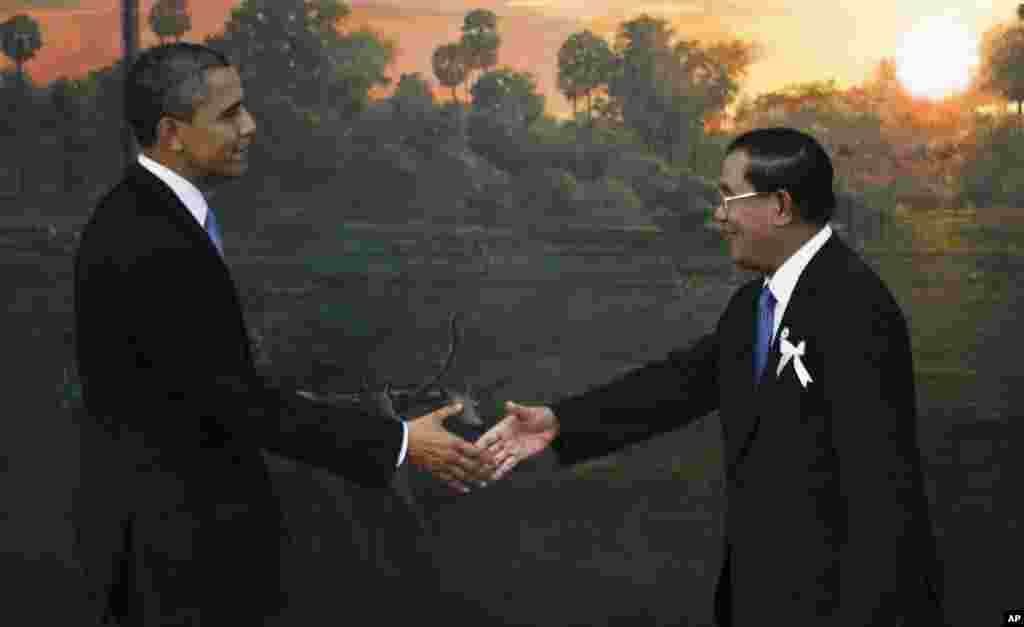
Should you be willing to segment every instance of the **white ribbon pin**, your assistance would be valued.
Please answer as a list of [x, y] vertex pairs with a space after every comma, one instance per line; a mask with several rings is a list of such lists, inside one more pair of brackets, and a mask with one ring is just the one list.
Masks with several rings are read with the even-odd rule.
[[781, 357], [777, 369], [777, 377], [780, 376], [782, 371], [790, 360], [792, 359], [797, 376], [802, 386], [806, 388], [808, 383], [813, 381], [809, 373], [800, 358], [805, 355], [806, 343], [802, 339], [796, 347], [788, 340], [789, 332], [789, 328], [785, 328], [781, 331], [780, 338], [780, 347]]

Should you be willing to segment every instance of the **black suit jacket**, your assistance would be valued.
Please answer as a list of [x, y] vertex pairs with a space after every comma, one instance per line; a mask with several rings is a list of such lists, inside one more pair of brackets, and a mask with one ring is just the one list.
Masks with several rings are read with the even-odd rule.
[[[752, 361], [761, 278], [747, 283], [733, 296], [714, 330], [692, 345], [591, 390], [552, 405], [562, 429], [552, 445], [565, 465], [602, 455], [688, 423], [716, 409], [720, 412], [725, 447], [728, 508], [723, 566], [716, 589], [716, 614], [720, 624], [741, 627], [770, 624], [859, 627], [933, 624], [941, 612], [942, 579], [923, 484], [920, 453], [916, 441], [916, 406], [911, 349], [907, 325], [901, 310], [877, 274], [834, 233], [803, 270], [782, 319], [762, 379], [754, 385]], [[813, 381], [803, 388], [790, 361], [778, 377], [779, 335], [788, 327], [790, 343], [806, 342], [802, 360]]]
[[281, 602], [279, 547], [287, 532], [260, 449], [325, 468], [366, 486], [387, 486], [393, 477], [402, 438], [400, 423], [306, 400], [291, 390], [276, 389], [255, 371], [240, 299], [228, 269], [206, 232], [167, 185], [139, 164], [132, 164], [122, 181], [101, 200], [85, 226], [75, 260], [75, 339], [86, 417], [82, 422], [81, 481], [74, 497], [75, 548], [98, 603], [129, 624], [176, 624], [170, 617], [203, 616], [205, 624], [256, 619], [276, 612]]

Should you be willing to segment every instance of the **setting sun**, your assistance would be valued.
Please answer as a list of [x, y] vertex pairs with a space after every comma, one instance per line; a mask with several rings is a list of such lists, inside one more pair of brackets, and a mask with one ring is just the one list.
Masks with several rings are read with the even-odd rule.
[[940, 98], [967, 87], [972, 69], [978, 62], [978, 43], [967, 27], [951, 16], [934, 16], [921, 21], [918, 25], [904, 36], [897, 58], [899, 78], [914, 95], [933, 98]]

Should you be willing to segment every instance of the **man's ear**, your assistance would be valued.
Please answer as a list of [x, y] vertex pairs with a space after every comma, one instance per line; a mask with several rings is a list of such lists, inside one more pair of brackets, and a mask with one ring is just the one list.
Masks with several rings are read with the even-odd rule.
[[174, 152], [179, 152], [183, 150], [184, 146], [180, 138], [180, 130], [183, 126], [178, 121], [168, 116], [164, 116], [159, 120], [157, 128], [157, 141], [168, 149]]
[[778, 201], [778, 209], [774, 216], [773, 222], [777, 226], [784, 226], [793, 222], [797, 219], [796, 212], [796, 206], [788, 190], [783, 189], [776, 192], [776, 197]]

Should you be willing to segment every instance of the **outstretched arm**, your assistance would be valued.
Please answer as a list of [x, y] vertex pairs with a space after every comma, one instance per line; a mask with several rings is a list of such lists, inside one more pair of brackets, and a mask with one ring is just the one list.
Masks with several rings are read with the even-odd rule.
[[605, 455], [689, 423], [719, 407], [717, 334], [712, 333], [702, 337], [686, 350], [672, 352], [663, 360], [650, 363], [580, 395], [566, 398], [548, 407], [526, 407], [514, 404], [507, 405], [508, 415], [476, 442], [495, 454], [499, 468], [497, 477], [503, 476], [522, 460], [532, 457], [549, 446], [557, 453], [561, 462], [566, 465]]
[[[235, 312], [219, 306], [202, 313], [200, 326], [191, 324], [178, 313], [188, 298], [172, 254], [141, 260], [137, 267], [123, 268], [121, 285], [130, 286], [135, 295], [128, 306], [111, 315], [110, 335], [130, 333], [139, 365], [133, 370], [117, 403], [130, 407], [150, 406], [159, 414], [132, 426], [158, 442], [190, 437], [221, 437], [239, 441], [327, 469], [366, 486], [385, 486], [392, 480], [403, 441], [403, 424], [385, 419], [356, 407], [340, 407], [302, 397], [292, 389], [280, 389], [269, 382], [239, 356], [234, 346], [248, 338], [234, 337], [239, 326]], [[452, 480], [474, 479], [481, 470], [483, 456], [469, 444], [453, 436], [435, 422], [459, 412], [449, 407], [409, 423], [408, 460]]]

